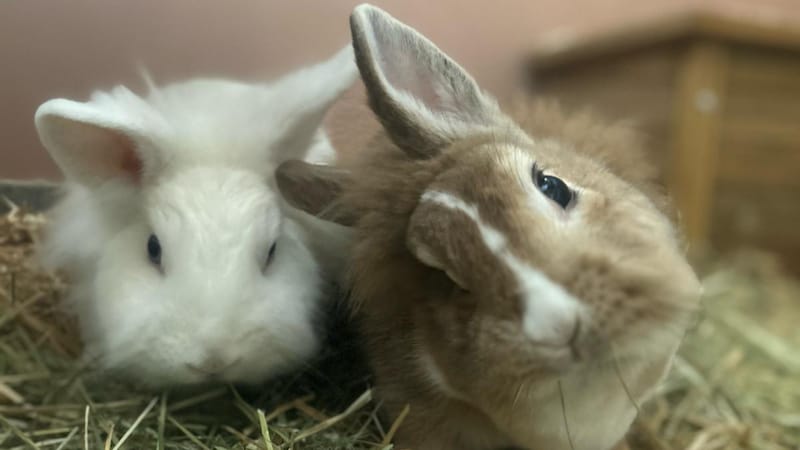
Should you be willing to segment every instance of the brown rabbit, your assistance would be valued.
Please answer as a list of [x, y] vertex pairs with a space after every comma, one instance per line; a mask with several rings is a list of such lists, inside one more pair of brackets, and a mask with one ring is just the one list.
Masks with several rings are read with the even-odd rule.
[[409, 404], [411, 410], [396, 434], [397, 448], [424, 450], [478, 450], [518, 447], [534, 450], [607, 450], [623, 440], [640, 404], [665, 373], [699, 298], [699, 282], [685, 259], [664, 198], [654, 184], [654, 170], [644, 162], [638, 135], [624, 127], [606, 126], [588, 116], [564, 117], [552, 104], [517, 109], [518, 121], [503, 112], [463, 69], [423, 36], [373, 6], [361, 5], [352, 12], [351, 23], [356, 58], [373, 110], [385, 129], [350, 170], [289, 161], [278, 169], [279, 187], [289, 202], [317, 215], [353, 227], [348, 280], [375, 376], [377, 393], [391, 421]]

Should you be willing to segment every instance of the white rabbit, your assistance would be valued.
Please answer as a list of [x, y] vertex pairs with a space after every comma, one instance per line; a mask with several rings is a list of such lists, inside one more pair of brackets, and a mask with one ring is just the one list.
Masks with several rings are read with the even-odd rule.
[[324, 296], [325, 279], [297, 222], [286, 215], [272, 175], [276, 166], [289, 157], [330, 162], [336, 153], [319, 127], [327, 109], [358, 77], [350, 45], [326, 61], [262, 85], [215, 79], [196, 79], [155, 89], [145, 99], [120, 86], [108, 92], [95, 92], [87, 103], [54, 98], [39, 107], [35, 119], [40, 139], [66, 177], [64, 197], [51, 212], [51, 223], [39, 254], [46, 268], [66, 270], [73, 283], [67, 306], [77, 314], [85, 344], [84, 356], [96, 365], [152, 387], [221, 381], [255, 383], [297, 366], [314, 354], [319, 345], [317, 314]]

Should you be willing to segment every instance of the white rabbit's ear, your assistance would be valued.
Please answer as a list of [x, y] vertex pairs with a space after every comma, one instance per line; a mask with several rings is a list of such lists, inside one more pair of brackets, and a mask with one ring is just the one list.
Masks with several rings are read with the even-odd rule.
[[394, 142], [410, 155], [416, 157], [429, 157], [439, 148], [475, 129], [495, 124], [502, 116], [495, 100], [482, 92], [474, 79], [462, 68], [420, 33], [398, 21], [382, 10], [363, 3], [354, 9], [350, 21], [356, 61], [367, 89], [370, 105]]
[[140, 183], [144, 168], [153, 162], [143, 159], [142, 143], [144, 139], [142, 131], [132, 124], [89, 103], [84, 103], [61, 99], [55, 99], [46, 102], [39, 107], [34, 118], [40, 139], [66, 177], [71, 180], [90, 186], [115, 178], [126, 179], [135, 183]]
[[281, 139], [275, 146], [273, 154], [276, 164], [291, 158], [304, 158], [309, 150], [326, 113], [336, 100], [354, 83], [358, 76], [358, 71], [354, 60], [352, 46], [348, 44], [329, 59], [301, 70], [292, 73], [276, 81], [271, 87], [275, 95], [269, 99], [282, 116], [276, 119], [284, 125]]

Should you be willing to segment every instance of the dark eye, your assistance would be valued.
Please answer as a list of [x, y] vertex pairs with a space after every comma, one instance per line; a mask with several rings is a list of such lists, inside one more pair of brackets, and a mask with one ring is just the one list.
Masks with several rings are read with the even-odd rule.
[[540, 191], [547, 197], [551, 199], [564, 209], [567, 207], [572, 200], [573, 196], [573, 192], [564, 181], [554, 176], [546, 175], [534, 166], [533, 171], [534, 182]]
[[268, 254], [265, 266], [269, 265], [273, 259], [276, 248], [276, 243], [273, 243], [270, 248]]
[[147, 246], [148, 255], [150, 262], [157, 266], [161, 266], [161, 257], [162, 251], [160, 243], [156, 235], [152, 234], [148, 237]]

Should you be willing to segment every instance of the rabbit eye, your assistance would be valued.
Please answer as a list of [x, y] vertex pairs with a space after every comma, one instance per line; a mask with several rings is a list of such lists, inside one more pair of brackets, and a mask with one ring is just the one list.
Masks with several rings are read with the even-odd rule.
[[147, 244], [147, 249], [148, 255], [150, 262], [157, 266], [161, 266], [161, 257], [162, 251], [160, 243], [156, 235], [155, 234], [151, 234], [148, 239]]
[[269, 265], [273, 259], [276, 248], [276, 243], [273, 243], [270, 248], [268, 253], [266, 262], [265, 267]]
[[564, 210], [570, 203], [574, 196], [572, 191], [563, 180], [554, 176], [544, 175], [543, 171], [539, 170], [534, 165], [533, 172], [533, 176], [535, 184], [540, 191], [547, 197], [556, 202]]

